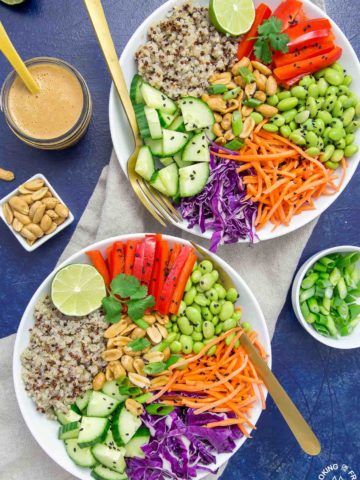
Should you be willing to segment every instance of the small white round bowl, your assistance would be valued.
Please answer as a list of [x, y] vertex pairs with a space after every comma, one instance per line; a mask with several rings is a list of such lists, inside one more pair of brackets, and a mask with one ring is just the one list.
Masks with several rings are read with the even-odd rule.
[[[292, 288], [292, 305], [296, 316], [300, 323], [307, 332], [318, 341], [328, 346], [339, 349], [345, 349], [360, 348], [360, 325], [357, 326], [350, 335], [342, 337], [340, 336], [336, 338], [326, 337], [320, 334], [308, 323], [306, 321], [301, 312], [299, 297], [301, 284], [307, 271], [321, 258], [330, 254], [341, 253], [360, 252], [360, 248], [355, 246], [338, 246], [323, 250], [314, 255], [305, 262], [299, 270], [295, 277]], [[358, 268], [360, 268], [360, 259], [357, 263]]]

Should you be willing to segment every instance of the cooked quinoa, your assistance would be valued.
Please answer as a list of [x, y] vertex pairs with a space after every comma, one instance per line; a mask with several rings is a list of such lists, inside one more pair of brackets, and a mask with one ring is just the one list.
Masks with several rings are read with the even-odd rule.
[[209, 21], [208, 8], [194, 5], [188, 1], [181, 6], [174, 8], [166, 19], [152, 26], [148, 33], [148, 42], [136, 51], [136, 57], [139, 73], [154, 87], [162, 90], [173, 99], [188, 95], [199, 97], [207, 90], [209, 77], [215, 72], [221, 72], [227, 70], [236, 60], [237, 38], [228, 37], [216, 31]]
[[54, 410], [66, 411], [66, 406], [74, 402], [77, 397], [87, 391], [91, 386], [93, 377], [107, 364], [99, 356], [105, 349], [104, 331], [108, 327], [100, 310], [83, 317], [70, 317], [62, 315], [54, 306], [48, 296], [37, 303], [34, 314], [35, 320], [34, 326], [30, 331], [30, 339], [28, 348], [21, 354], [22, 370], [22, 377], [28, 394], [36, 404], [37, 410], [45, 414], [50, 418], [54, 418]]

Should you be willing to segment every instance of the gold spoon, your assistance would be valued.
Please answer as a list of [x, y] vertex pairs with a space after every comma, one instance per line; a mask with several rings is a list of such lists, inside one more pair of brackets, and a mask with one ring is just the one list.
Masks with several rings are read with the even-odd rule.
[[35, 94], [39, 92], [39, 87], [30, 72], [21, 58], [17, 52], [15, 48], [7, 34], [5, 28], [0, 20], [0, 49], [12, 66], [26, 86], [31, 93]]

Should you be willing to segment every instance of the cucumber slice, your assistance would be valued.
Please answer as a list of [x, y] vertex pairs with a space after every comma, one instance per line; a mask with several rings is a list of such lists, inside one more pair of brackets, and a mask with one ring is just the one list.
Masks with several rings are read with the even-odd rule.
[[102, 417], [107, 418], [116, 409], [120, 402], [112, 397], [109, 396], [101, 392], [96, 391], [92, 391], [87, 408], [87, 412], [86, 413], [88, 417]]
[[172, 197], [176, 195], [178, 191], [179, 185], [179, 178], [178, 169], [177, 165], [174, 163], [162, 169], [159, 172], [159, 177], [166, 190], [168, 196]]
[[149, 181], [151, 178], [155, 170], [155, 166], [153, 157], [149, 146], [144, 146], [140, 148], [138, 156], [136, 163], [135, 170], [140, 176]]
[[182, 159], [182, 152], [184, 151], [179, 151], [181, 152], [176, 153], [173, 158], [174, 158], [175, 163], [177, 164], [178, 168], [182, 168], [188, 166], [192, 164], [191, 162], [184, 162]]
[[189, 139], [189, 135], [185, 133], [179, 132], [163, 129], [163, 156], [172, 156], [181, 150], [185, 145]]
[[159, 110], [158, 114], [161, 125], [164, 128], [168, 128], [173, 122], [175, 118], [175, 115], [168, 114], [160, 111]]
[[147, 106], [154, 108], [162, 112], [170, 114], [175, 114], [177, 107], [175, 103], [168, 96], [144, 82], [141, 86], [141, 93]]
[[[116, 380], [110, 382], [109, 381], [105, 383], [102, 389], [102, 392], [112, 398], [120, 402], [124, 401], [127, 397], [128, 396], [120, 394], [119, 389], [119, 385]], [[142, 147], [145, 148], [147, 147]]]
[[150, 180], [150, 185], [157, 190], [165, 195], [167, 195], [167, 190], [165, 186], [161, 180], [160, 175], [160, 170], [156, 170], [158, 171], [155, 171]]
[[126, 445], [131, 439], [134, 435], [142, 423], [140, 418], [135, 416], [125, 408], [125, 404], [122, 404], [116, 411], [113, 417], [112, 426], [112, 431], [114, 439], [117, 445], [120, 446]]
[[73, 461], [77, 465], [83, 467], [93, 467], [98, 463], [92, 454], [90, 448], [81, 448], [78, 443], [77, 439], [69, 439], [64, 442], [66, 451], [69, 456]]
[[161, 139], [162, 137], [162, 129], [158, 113], [154, 108], [152, 108], [145, 106], [144, 111], [147, 121], [150, 132], [151, 138], [156, 140], [157, 139]]
[[204, 132], [201, 132], [190, 139], [184, 148], [182, 155], [183, 162], [209, 162], [210, 160], [209, 146]]
[[90, 447], [98, 443], [102, 443], [105, 439], [108, 431], [110, 427], [110, 421], [106, 418], [86, 417], [82, 417], [78, 439], [79, 446], [82, 448]]
[[130, 88], [130, 98], [134, 106], [135, 105], [140, 104], [144, 104], [144, 100], [140, 89], [143, 82], [143, 80], [141, 76], [137, 74], [133, 77], [133, 79]]
[[184, 123], [186, 131], [190, 131], [198, 129], [203, 129], [214, 124], [215, 120], [214, 114], [207, 104], [201, 100], [194, 97], [184, 97], [180, 102], [180, 108], [184, 119]]
[[65, 425], [62, 425], [59, 429], [58, 438], [62, 440], [70, 439], [74, 439], [78, 437], [80, 428], [80, 423], [78, 422], [73, 422]]
[[63, 425], [69, 424], [70, 423], [77, 422], [81, 420], [81, 416], [77, 413], [72, 410], [70, 410], [65, 414], [59, 410], [58, 409], [55, 413], [55, 414], [59, 422]]
[[140, 105], [134, 105], [134, 110], [141, 137], [146, 138], [151, 137], [151, 135], [149, 127], [145, 113], [145, 109], [144, 105], [138, 104]]
[[134, 457], [145, 458], [145, 455], [141, 447], [149, 442], [150, 438], [150, 434], [149, 430], [145, 427], [140, 427], [134, 435], [132, 439], [125, 445], [125, 457], [134, 458]]
[[207, 127], [204, 131], [204, 134], [205, 132], [207, 138], [213, 141], [216, 139], [216, 136], [213, 131], [213, 127], [211, 126]]
[[180, 169], [179, 172], [179, 183], [180, 197], [190, 197], [195, 195], [201, 192], [205, 186], [209, 177], [210, 173], [209, 164], [204, 162], [185, 167]]
[[91, 390], [89, 390], [83, 395], [78, 397], [75, 402], [77, 406], [81, 412], [84, 412], [88, 404], [90, 398], [91, 392]]
[[163, 155], [163, 141], [161, 140], [154, 140], [150, 138], [146, 138], [144, 141], [146, 145], [150, 148], [151, 152], [154, 156], [160, 157], [164, 157], [166, 155]]
[[110, 448], [109, 446], [102, 444], [98, 444], [91, 448], [92, 453], [96, 460], [104, 466], [110, 468], [110, 469], [119, 473], [123, 473], [126, 467], [126, 464], [124, 458], [125, 452], [125, 448]]
[[173, 157], [163, 157], [165, 158], [160, 158], [160, 163], [161, 163], [165, 166], [163, 167], [167, 167], [173, 163], [174, 163], [174, 161]]
[[125, 480], [129, 477], [124, 473], [119, 473], [109, 469], [101, 465], [98, 465], [92, 470], [91, 475], [95, 480]]
[[179, 116], [178, 116], [168, 128], [170, 130], [181, 132], [185, 132], [185, 128], [184, 121], [183, 117], [181, 115]]

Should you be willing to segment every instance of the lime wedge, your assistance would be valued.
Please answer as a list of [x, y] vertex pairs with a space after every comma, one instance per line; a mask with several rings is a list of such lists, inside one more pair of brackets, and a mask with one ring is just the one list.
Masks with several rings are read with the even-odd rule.
[[70, 316], [84, 316], [94, 311], [101, 306], [101, 301], [106, 295], [106, 289], [104, 281], [102, 277], [94, 267], [86, 264], [71, 264], [58, 272], [54, 277], [51, 288], [51, 297], [54, 304], [57, 309], [64, 314]]
[[15, 5], [23, 3], [26, 0], [0, 0], [2, 2], [8, 5]]
[[232, 36], [238, 36], [247, 32], [251, 27], [255, 18], [255, 8], [252, 0], [210, 0], [209, 12], [210, 20], [217, 30], [225, 34], [228, 34]]

